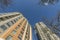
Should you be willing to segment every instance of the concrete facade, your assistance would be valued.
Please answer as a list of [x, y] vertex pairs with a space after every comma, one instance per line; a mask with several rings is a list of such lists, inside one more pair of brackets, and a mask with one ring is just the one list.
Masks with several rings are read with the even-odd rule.
[[28, 22], [27, 20], [21, 13], [17, 12], [12, 12], [14, 13], [9, 13], [1, 14], [0, 17], [0, 40], [32, 40], [32, 30], [31, 26]]
[[60, 40], [60, 38], [47, 27], [43, 22], [38, 22], [40, 23], [36, 23], [35, 27], [36, 31], [36, 34], [38, 34], [38, 39], [41, 40]]

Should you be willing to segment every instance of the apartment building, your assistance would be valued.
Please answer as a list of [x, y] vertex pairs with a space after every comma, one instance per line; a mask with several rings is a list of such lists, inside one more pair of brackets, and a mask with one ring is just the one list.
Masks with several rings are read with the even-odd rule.
[[12, 13], [8, 13], [0, 14], [0, 40], [32, 40], [32, 30], [31, 26], [28, 21], [21, 13], [17, 12], [10, 12]]
[[35, 27], [36, 31], [35, 29], [37, 36], [38, 40], [60, 40], [60, 38], [53, 32], [42, 22], [37, 22], [39, 23], [36, 23]]

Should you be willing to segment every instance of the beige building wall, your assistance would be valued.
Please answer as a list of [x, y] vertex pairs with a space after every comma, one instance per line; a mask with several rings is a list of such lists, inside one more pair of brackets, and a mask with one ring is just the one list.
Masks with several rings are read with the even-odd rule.
[[[0, 40], [32, 40], [32, 31], [31, 26], [27, 20], [21, 13], [17, 12], [12, 12], [14, 13], [9, 13], [1, 14], [0, 17]], [[28, 30], [29, 30], [29, 31], [28, 32]]]

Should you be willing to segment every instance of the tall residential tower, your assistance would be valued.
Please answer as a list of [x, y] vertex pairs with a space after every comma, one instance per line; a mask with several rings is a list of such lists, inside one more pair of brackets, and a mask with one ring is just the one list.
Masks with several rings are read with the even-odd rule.
[[32, 40], [32, 30], [31, 26], [28, 22], [27, 20], [21, 13], [17, 12], [12, 12], [14, 13], [8, 13], [0, 14], [0, 40]]
[[60, 38], [53, 32], [42, 22], [38, 22], [40, 23], [36, 23], [35, 27], [37, 36], [38, 38], [38, 40], [60, 40]]

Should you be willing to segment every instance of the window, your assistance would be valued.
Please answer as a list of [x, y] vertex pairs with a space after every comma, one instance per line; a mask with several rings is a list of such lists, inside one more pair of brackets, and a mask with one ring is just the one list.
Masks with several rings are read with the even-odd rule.
[[15, 34], [16, 34], [16, 31], [14, 29], [12, 33]]
[[0, 17], [0, 21], [3, 21], [5, 19], [1, 18]]
[[23, 34], [23, 31], [21, 31], [21, 34]]
[[16, 22], [16, 20], [13, 21]]
[[17, 26], [20, 27], [20, 25]]
[[25, 40], [27, 40], [27, 34], [25, 37]]
[[15, 21], [17, 21], [16, 18]]
[[22, 36], [20, 35], [18, 36], [19, 40], [22, 40]]
[[7, 19], [9, 19], [9, 17], [4, 17]]
[[17, 25], [16, 30], [20, 28], [18, 27]]
[[16, 20], [18, 21], [17, 17]]
[[4, 25], [0, 26], [1, 29], [6, 30], [8, 28]]
[[12, 36], [9, 36], [5, 39], [8, 40], [12, 40]]
[[13, 23], [15, 22], [11, 21], [12, 24], [15, 24]]
[[9, 15], [8, 18], [11, 18]]
[[24, 28], [21, 29], [24, 31]]
[[10, 27], [12, 24], [13, 23], [9, 22], [6, 24]]

